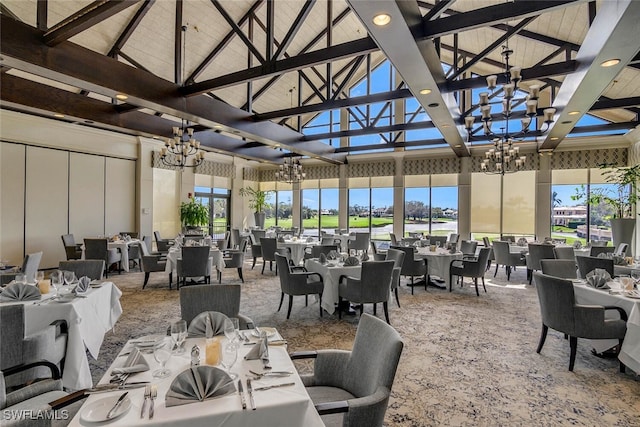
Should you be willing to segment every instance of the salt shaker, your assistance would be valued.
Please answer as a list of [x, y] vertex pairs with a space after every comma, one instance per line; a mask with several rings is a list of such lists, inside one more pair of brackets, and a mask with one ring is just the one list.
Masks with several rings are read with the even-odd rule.
[[194, 345], [191, 350], [191, 366], [199, 366], [200, 364], [200, 348], [196, 345]]

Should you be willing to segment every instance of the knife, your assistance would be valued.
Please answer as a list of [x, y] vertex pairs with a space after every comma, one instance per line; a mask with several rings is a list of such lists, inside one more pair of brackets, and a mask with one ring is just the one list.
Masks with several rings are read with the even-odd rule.
[[289, 376], [293, 374], [293, 372], [291, 371], [271, 371], [260, 373], [250, 370], [249, 372], [254, 375], [258, 377], [280, 377]]
[[238, 392], [240, 396], [242, 405], [242, 409], [245, 410], [246, 408], [246, 402], [245, 397], [243, 391], [243, 387], [241, 379], [239, 379], [238, 382]]
[[259, 391], [268, 390], [274, 388], [290, 386], [292, 386], [296, 384], [292, 382], [290, 383], [285, 383], [272, 385], [261, 387], [255, 388], [254, 391]]
[[247, 379], [247, 386], [250, 402], [252, 410], [256, 410], [255, 402], [254, 400], [252, 386], [251, 379]]
[[107, 421], [108, 420], [114, 417], [116, 414], [117, 409], [119, 408], [124, 400], [128, 394], [128, 390], [120, 396], [114, 405], [109, 411], [106, 416]]
[[136, 382], [134, 383], [127, 383], [122, 385], [116, 384], [108, 384], [98, 385], [92, 388], [86, 390], [87, 393], [97, 393], [114, 391], [119, 390], [126, 390], [140, 388], [150, 383], [148, 382]]

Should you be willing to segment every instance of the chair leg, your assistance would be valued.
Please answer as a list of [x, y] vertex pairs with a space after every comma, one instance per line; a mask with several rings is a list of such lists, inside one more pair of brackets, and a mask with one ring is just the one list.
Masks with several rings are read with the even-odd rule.
[[497, 264], [496, 262], [496, 268], [494, 272], [494, 277], [496, 277], [499, 266], [498, 262]]
[[411, 294], [414, 295], [414, 278], [415, 277], [411, 276]]
[[253, 263], [251, 268], [252, 270], [255, 266], [257, 259], [257, 257], [253, 257]]
[[474, 283], [477, 296], [479, 296], [478, 283], [477, 277], [474, 277]]
[[373, 303], [373, 314], [376, 315], [377, 313], [377, 303]]
[[343, 301], [342, 297], [339, 297], [338, 307], [338, 311], [339, 319], [343, 318], [342, 317], [342, 311], [341, 309], [343, 305]]
[[450, 271], [449, 276], [449, 292], [452, 292], [452, 279], [453, 275]]
[[385, 301], [383, 303], [383, 308], [385, 316], [385, 319], [388, 324], [390, 324], [388, 309], [388, 303], [389, 302]]
[[[272, 261], [269, 261], [270, 264], [269, 265], [270, 271], [273, 271], [272, 265]], [[277, 270], [277, 266], [276, 264], [276, 268]]]
[[396, 287], [394, 292], [395, 292], [396, 301], [398, 306], [399, 309], [400, 307], [398, 292], [398, 287]]
[[217, 277], [220, 284], [221, 282], [222, 275], [221, 271], [217, 271]]
[[292, 307], [293, 297], [293, 295], [289, 295], [289, 303], [287, 315], [287, 319], [289, 319]]
[[506, 266], [505, 268], [506, 268], [507, 279], [508, 281], [510, 280], [511, 268], [510, 266]]
[[242, 268], [240, 267], [236, 270], [238, 270], [238, 274], [240, 279], [241, 279], [241, 282], [244, 283]]
[[548, 330], [548, 327], [544, 324], [543, 323], [541, 333], [538, 345], [536, 352], [539, 353], [540, 353], [545, 342]]
[[266, 266], [266, 261], [263, 261], [263, 264], [261, 274], [264, 274], [265, 264]]
[[280, 303], [278, 308], [278, 312], [279, 312], [282, 306], [284, 298], [284, 292], [281, 292], [281, 296]]
[[305, 295], [305, 307], [309, 306], [308, 305], [308, 295]]
[[322, 293], [320, 293], [319, 296], [319, 305], [320, 315], [321, 319], [323, 317], [322, 300]]
[[527, 269], [527, 274], [528, 284], [531, 285], [532, 283], [532, 278], [533, 270]]
[[487, 292], [484, 279], [484, 276], [482, 276], [481, 279], [483, 288], [485, 293]]
[[143, 285], [142, 289], [146, 289], [145, 288], [149, 279], [150, 274], [149, 272], [145, 272], [145, 276]]
[[490, 260], [487, 261], [486, 271], [490, 270], [492, 261]]
[[569, 371], [573, 371], [577, 349], [577, 337], [571, 336], [570, 337], [570, 347], [571, 349], [570, 354], [570, 358]]

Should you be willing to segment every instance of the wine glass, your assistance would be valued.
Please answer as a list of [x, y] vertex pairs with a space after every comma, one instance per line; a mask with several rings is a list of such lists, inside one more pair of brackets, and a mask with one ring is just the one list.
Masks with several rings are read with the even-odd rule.
[[230, 371], [237, 359], [238, 348], [235, 342], [231, 341], [228, 341], [223, 351], [221, 363], [223, 367], [227, 372], [232, 380], [238, 379], [238, 375]]
[[37, 271], [35, 277], [36, 283], [34, 284], [38, 285], [43, 279], [44, 281], [44, 271]]
[[186, 338], [187, 334], [187, 326], [186, 321], [182, 320], [171, 323], [171, 336], [173, 340], [177, 347], [175, 351], [176, 354], [183, 354], [185, 351], [183, 344]]
[[62, 272], [58, 270], [55, 271], [50, 274], [51, 284], [54, 287], [55, 291], [55, 297], [57, 298], [59, 295], [59, 289], [63, 282], [63, 279]]
[[631, 278], [633, 279], [634, 283], [636, 286], [637, 287], [640, 282], [640, 270], [632, 270], [631, 273]]
[[236, 330], [239, 329], [239, 323], [237, 318], [230, 318], [227, 320], [225, 320], [224, 329], [224, 333], [227, 339], [230, 343], [234, 343], [237, 341], [238, 337]]
[[64, 284], [68, 286], [69, 285], [76, 281], [75, 273], [72, 271], [64, 271], [63, 274], [64, 280]]
[[153, 378], [165, 378], [171, 375], [171, 370], [167, 369], [165, 366], [171, 356], [171, 348], [170, 344], [167, 340], [163, 338], [162, 341], [156, 344], [154, 350], [154, 359], [161, 365], [160, 369], [153, 372]]

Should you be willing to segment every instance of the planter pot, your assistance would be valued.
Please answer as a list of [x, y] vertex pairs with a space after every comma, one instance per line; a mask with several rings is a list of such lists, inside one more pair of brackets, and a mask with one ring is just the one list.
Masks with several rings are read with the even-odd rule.
[[611, 219], [613, 245], [617, 248], [620, 243], [628, 243], [628, 248], [626, 252], [626, 256], [633, 256], [633, 243], [636, 220], [632, 218], [618, 218], [614, 219]]
[[256, 227], [260, 229], [264, 229], [265, 220], [267, 215], [263, 212], [254, 212], [254, 216], [255, 222]]

